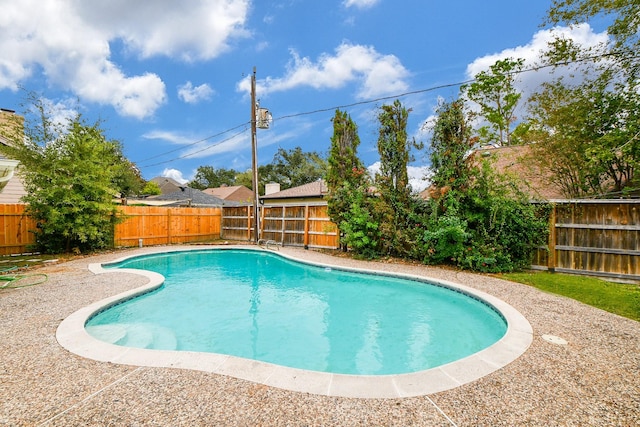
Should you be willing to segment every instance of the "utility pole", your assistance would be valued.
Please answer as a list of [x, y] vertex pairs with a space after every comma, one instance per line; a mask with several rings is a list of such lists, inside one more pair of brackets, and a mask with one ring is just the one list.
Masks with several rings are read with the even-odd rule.
[[256, 97], [256, 68], [254, 65], [251, 80], [251, 124], [252, 146], [252, 184], [254, 192], [253, 208], [254, 224], [254, 241], [257, 243], [259, 239], [260, 232], [258, 203], [259, 203], [258, 173], [257, 150], [257, 138]]

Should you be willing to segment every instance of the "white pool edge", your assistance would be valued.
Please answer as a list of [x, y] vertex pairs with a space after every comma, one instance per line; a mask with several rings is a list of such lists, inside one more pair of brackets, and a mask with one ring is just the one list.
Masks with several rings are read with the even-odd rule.
[[[89, 335], [84, 326], [93, 315], [109, 306], [162, 286], [165, 277], [157, 273], [131, 269], [105, 269], [99, 263], [89, 264], [89, 270], [95, 274], [114, 273], [134, 273], [147, 277], [149, 282], [143, 286], [99, 301], [78, 310], [63, 320], [56, 331], [56, 338], [61, 346], [74, 354], [97, 361], [137, 366], [177, 368], [196, 370], [229, 376], [287, 390], [330, 396], [357, 398], [399, 398], [426, 395], [448, 390], [477, 380], [513, 362], [527, 350], [533, 341], [533, 330], [526, 318], [510, 305], [491, 295], [464, 285], [423, 276], [403, 274], [317, 263], [299, 259], [283, 253], [268, 251], [273, 254], [295, 261], [318, 266], [425, 281], [464, 292], [487, 303], [500, 312], [507, 322], [507, 331], [501, 339], [486, 349], [459, 360], [427, 370], [406, 374], [374, 376], [363, 376], [327, 373], [286, 367], [239, 357], [210, 353], [141, 349], [118, 346], [101, 341]], [[256, 247], [238, 246], [199, 247], [163, 250], [155, 253], [213, 249], [219, 250], [234, 249], [267, 251]], [[116, 263], [142, 254], [133, 254], [107, 263]]]

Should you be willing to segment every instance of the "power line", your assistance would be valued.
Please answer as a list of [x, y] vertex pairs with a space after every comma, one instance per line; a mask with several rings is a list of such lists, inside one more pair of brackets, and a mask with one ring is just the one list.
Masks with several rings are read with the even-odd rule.
[[172, 150], [167, 151], [159, 154], [139, 161], [141, 163], [163, 156], [174, 152], [183, 150], [185, 147], [189, 147], [206, 141], [237, 129], [241, 127], [249, 124], [249, 121], [229, 129], [223, 131], [217, 134], [213, 135], [207, 137], [177, 148]]
[[[342, 109], [405, 97], [463, 85], [475, 82], [475, 78], [453, 83], [438, 85], [427, 88], [366, 100], [335, 106], [280, 116], [273, 119], [274, 122], [291, 118], [315, 114]], [[535, 71], [536, 72], [545, 69], [571, 65], [576, 63], [591, 62], [608, 57], [619, 56], [623, 53], [614, 51], [572, 60], [557, 62], [535, 66], [506, 73], [502, 75], [512, 75]], [[145, 159], [139, 162], [143, 162], [157, 158], [209, 140], [242, 127], [250, 124], [252, 122], [246, 122], [239, 125], [221, 132], [166, 152]], [[180, 159], [187, 158], [221, 144], [247, 131], [246, 127], [243, 131], [219, 142], [215, 144], [198, 151], [164, 161], [138, 167], [149, 167], [172, 162]], [[640, 58], [640, 54], [634, 54], [621, 58], [624, 59], [631, 59]]]
[[[431, 92], [436, 90], [459, 86], [475, 82], [475, 77], [464, 81], [440, 85], [408, 92], [371, 99], [357, 102], [305, 112], [291, 114], [278, 117], [273, 119], [273, 121], [313, 114], [362, 105], [403, 97], [416, 94]], [[620, 52], [609, 52], [601, 54], [590, 56], [568, 61], [557, 62], [535, 66], [520, 70], [504, 73], [503, 75], [521, 74], [526, 72], [539, 71], [548, 68], [570, 65], [576, 63], [593, 61], [607, 57], [620, 55]], [[640, 58], [640, 54], [629, 56], [623, 59], [629, 59]]]
[[[246, 132], [247, 132], [248, 128], [246, 128], [241, 131], [231, 136], [216, 143], [199, 150], [185, 154], [185, 155], [174, 158], [167, 160], [151, 164], [144, 165], [138, 167], [150, 167], [168, 163], [178, 160], [190, 157], [220, 145]], [[190, 146], [195, 144], [193, 142]], [[202, 140], [197, 142], [202, 142]]]

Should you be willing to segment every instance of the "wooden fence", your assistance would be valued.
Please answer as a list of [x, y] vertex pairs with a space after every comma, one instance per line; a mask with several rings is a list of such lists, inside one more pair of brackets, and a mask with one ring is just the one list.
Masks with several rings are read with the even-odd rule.
[[29, 245], [35, 242], [34, 236], [29, 230], [35, 229], [36, 224], [34, 220], [28, 217], [24, 214], [25, 204], [4, 204], [0, 206], [0, 255], [6, 255], [17, 254], [26, 252]]
[[[535, 254], [532, 264], [533, 268], [562, 272], [593, 275], [634, 280], [640, 280], [640, 200], [605, 200], [601, 201], [569, 201], [556, 203], [550, 216], [550, 237], [548, 247], [540, 250]], [[251, 206], [215, 208], [180, 208], [123, 206], [121, 208], [127, 219], [115, 228], [114, 246], [138, 246], [141, 238], [144, 245], [156, 245], [211, 241], [219, 239], [246, 241], [254, 241], [254, 227], [253, 210]], [[336, 248], [340, 245], [337, 227], [328, 217], [326, 204], [308, 204], [304, 205], [276, 205], [262, 206], [260, 210], [261, 226], [260, 238], [275, 241], [279, 244], [317, 248]], [[0, 256], [27, 252], [29, 244], [34, 243], [33, 234], [28, 231], [36, 227], [34, 221], [24, 215], [24, 205], [0, 205]]]
[[[259, 239], [272, 240], [285, 246], [297, 246], [317, 248], [339, 248], [339, 239], [337, 227], [328, 217], [326, 204], [305, 204], [303, 205], [269, 205], [261, 206], [260, 213], [261, 225]], [[254, 240], [254, 235], [253, 207], [223, 207], [223, 223], [221, 229], [221, 238], [232, 240]]]
[[561, 272], [592, 275], [633, 280], [640, 280], [640, 200], [607, 200], [591, 201], [568, 201], [555, 204], [550, 216], [550, 233], [548, 249], [540, 250], [535, 254], [532, 268]]
[[[115, 226], [114, 234], [114, 247], [126, 247], [137, 246], [141, 243], [145, 245], [158, 245], [210, 241], [220, 239], [221, 208], [175, 208], [157, 207], [119, 206], [120, 211], [126, 216], [125, 221]], [[34, 234], [28, 231], [35, 228], [35, 222], [24, 214], [25, 205], [21, 204], [14, 205], [0, 205], [0, 255], [6, 255], [23, 253], [29, 250], [29, 245], [35, 243]]]
[[156, 207], [122, 206], [118, 208], [126, 215], [125, 221], [115, 226], [114, 239], [114, 246], [119, 247], [137, 246], [141, 243], [145, 245], [160, 245], [210, 241], [220, 239], [221, 208], [178, 208]]

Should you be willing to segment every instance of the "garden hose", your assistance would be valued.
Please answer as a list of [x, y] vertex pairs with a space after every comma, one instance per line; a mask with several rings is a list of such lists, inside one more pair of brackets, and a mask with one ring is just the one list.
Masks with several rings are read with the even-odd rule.
[[12, 289], [28, 287], [44, 283], [48, 280], [48, 276], [44, 273], [40, 273], [17, 275], [5, 274], [19, 268], [16, 265], [11, 267], [0, 270], [0, 289]]

